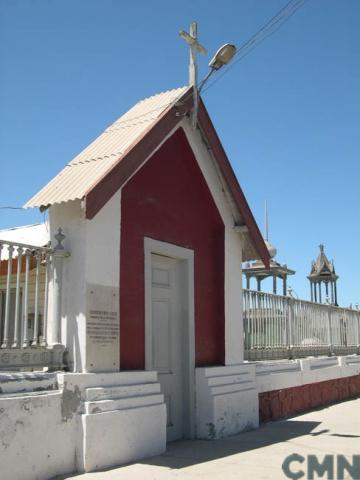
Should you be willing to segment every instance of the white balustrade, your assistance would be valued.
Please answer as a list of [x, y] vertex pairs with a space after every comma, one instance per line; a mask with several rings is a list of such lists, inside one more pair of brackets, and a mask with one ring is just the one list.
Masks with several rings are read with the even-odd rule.
[[337, 307], [325, 304], [320, 304], [272, 294], [243, 289], [243, 309], [245, 344], [245, 358], [250, 360], [275, 359], [301, 357], [312, 355], [324, 355], [360, 353], [360, 311]]
[[[41, 247], [0, 239], [0, 370], [32, 369], [42, 367], [61, 368], [64, 347], [61, 343], [61, 300], [62, 262], [69, 254], [64, 249], [62, 242], [65, 238], [60, 229], [55, 237], [57, 241], [56, 247]], [[53, 309], [49, 309], [49, 281], [52, 289], [52, 301]], [[52, 337], [48, 340], [48, 329]]]

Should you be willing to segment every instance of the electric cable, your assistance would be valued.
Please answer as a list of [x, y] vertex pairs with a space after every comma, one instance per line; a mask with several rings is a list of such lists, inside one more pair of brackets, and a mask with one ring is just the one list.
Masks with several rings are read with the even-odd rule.
[[[281, 26], [305, 4], [306, 0], [291, 0], [286, 5], [247, 41], [238, 49], [235, 55], [236, 59], [229, 64], [208, 86], [204, 88], [203, 93], [208, 90], [229, 72], [229, 70], [241, 60], [254, 50], [264, 41], [269, 37], [278, 31]], [[264, 32], [268, 32], [263, 35], [260, 35]]]

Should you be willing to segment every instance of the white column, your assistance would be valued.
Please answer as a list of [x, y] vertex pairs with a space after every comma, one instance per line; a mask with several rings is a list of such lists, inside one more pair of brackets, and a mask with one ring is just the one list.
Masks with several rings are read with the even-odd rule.
[[242, 263], [241, 240], [240, 235], [225, 227], [225, 322], [225, 365], [235, 365], [243, 362], [244, 358], [243, 316], [242, 272], [241, 263]]
[[273, 276], [273, 293], [276, 294], [277, 294], [277, 278], [275, 274]]
[[45, 280], [44, 303], [44, 308], [43, 325], [42, 340], [41, 345], [43, 346], [47, 346], [47, 332], [48, 324], [49, 302], [49, 272], [51, 260], [50, 261], [50, 256], [47, 252], [45, 255]]
[[13, 246], [9, 244], [8, 249], [8, 254], [7, 277], [6, 289], [5, 310], [4, 332], [3, 341], [1, 348], [7, 348], [10, 346], [9, 335], [10, 313], [10, 290], [11, 282], [12, 268], [12, 264]]
[[18, 257], [17, 266], [16, 289], [15, 308], [15, 312], [14, 335], [12, 347], [15, 348], [19, 347], [20, 340], [19, 336], [20, 314], [20, 280], [22, 263], [22, 259], [23, 249], [19, 246], [17, 250]]
[[36, 274], [35, 281], [36, 279], [35, 288], [34, 313], [34, 323], [33, 338], [31, 344], [31, 346], [37, 346], [39, 342], [38, 343], [39, 327], [39, 290], [40, 274], [40, 270], [41, 254], [38, 250], [35, 256], [36, 260]]
[[23, 306], [24, 304], [23, 321], [23, 343], [22, 345], [24, 349], [29, 346], [28, 329], [28, 315], [29, 293], [29, 278], [30, 262], [31, 252], [28, 248], [25, 252], [25, 278], [23, 290], [24, 290], [24, 299]]
[[333, 343], [333, 335], [332, 328], [331, 315], [332, 307], [329, 306], [328, 309], [328, 339], [329, 351], [329, 355], [333, 355], [334, 354]]
[[61, 339], [61, 304], [62, 282], [63, 259], [69, 256], [69, 253], [64, 249], [62, 242], [65, 237], [60, 227], [55, 237], [58, 242], [52, 253], [52, 270], [53, 292], [53, 301], [52, 308], [51, 327], [49, 324], [49, 345], [53, 347], [62, 346]]
[[294, 308], [295, 301], [294, 299], [289, 297], [288, 300], [288, 316], [287, 320], [288, 320], [287, 326], [288, 334], [287, 340], [288, 338], [288, 346], [289, 358], [293, 358], [294, 342], [294, 335], [293, 331], [294, 325]]

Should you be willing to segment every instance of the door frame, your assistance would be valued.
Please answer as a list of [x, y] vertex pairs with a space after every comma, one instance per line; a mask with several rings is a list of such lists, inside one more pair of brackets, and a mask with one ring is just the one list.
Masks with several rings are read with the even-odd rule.
[[148, 237], [144, 237], [144, 266], [145, 270], [144, 274], [145, 300], [145, 370], [152, 370], [152, 280], [151, 262], [152, 254], [156, 254], [176, 259], [181, 261], [181, 274], [186, 283], [184, 294], [184, 309], [183, 313], [186, 318], [186, 330], [183, 337], [184, 357], [184, 361], [185, 365], [183, 382], [184, 388], [183, 396], [184, 408], [184, 438], [195, 438], [195, 323], [194, 300], [194, 251], [190, 249], [182, 247], [169, 243], [152, 239]]

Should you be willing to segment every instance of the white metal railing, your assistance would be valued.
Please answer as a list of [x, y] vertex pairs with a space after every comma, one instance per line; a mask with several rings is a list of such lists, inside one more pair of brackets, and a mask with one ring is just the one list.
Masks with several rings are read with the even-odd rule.
[[[62, 259], [68, 255], [61, 243], [65, 237], [60, 228], [56, 236], [57, 243], [55, 247], [41, 247], [0, 239], [0, 370], [32, 369], [42, 367], [61, 368], [64, 348], [61, 344], [60, 311], [62, 264]], [[52, 308], [49, 307], [49, 285], [52, 291]]]
[[244, 326], [245, 358], [250, 360], [274, 359], [304, 357], [311, 355], [326, 355], [360, 353], [360, 311], [323, 304], [319, 304], [303, 300], [261, 292], [243, 289], [243, 312]]

